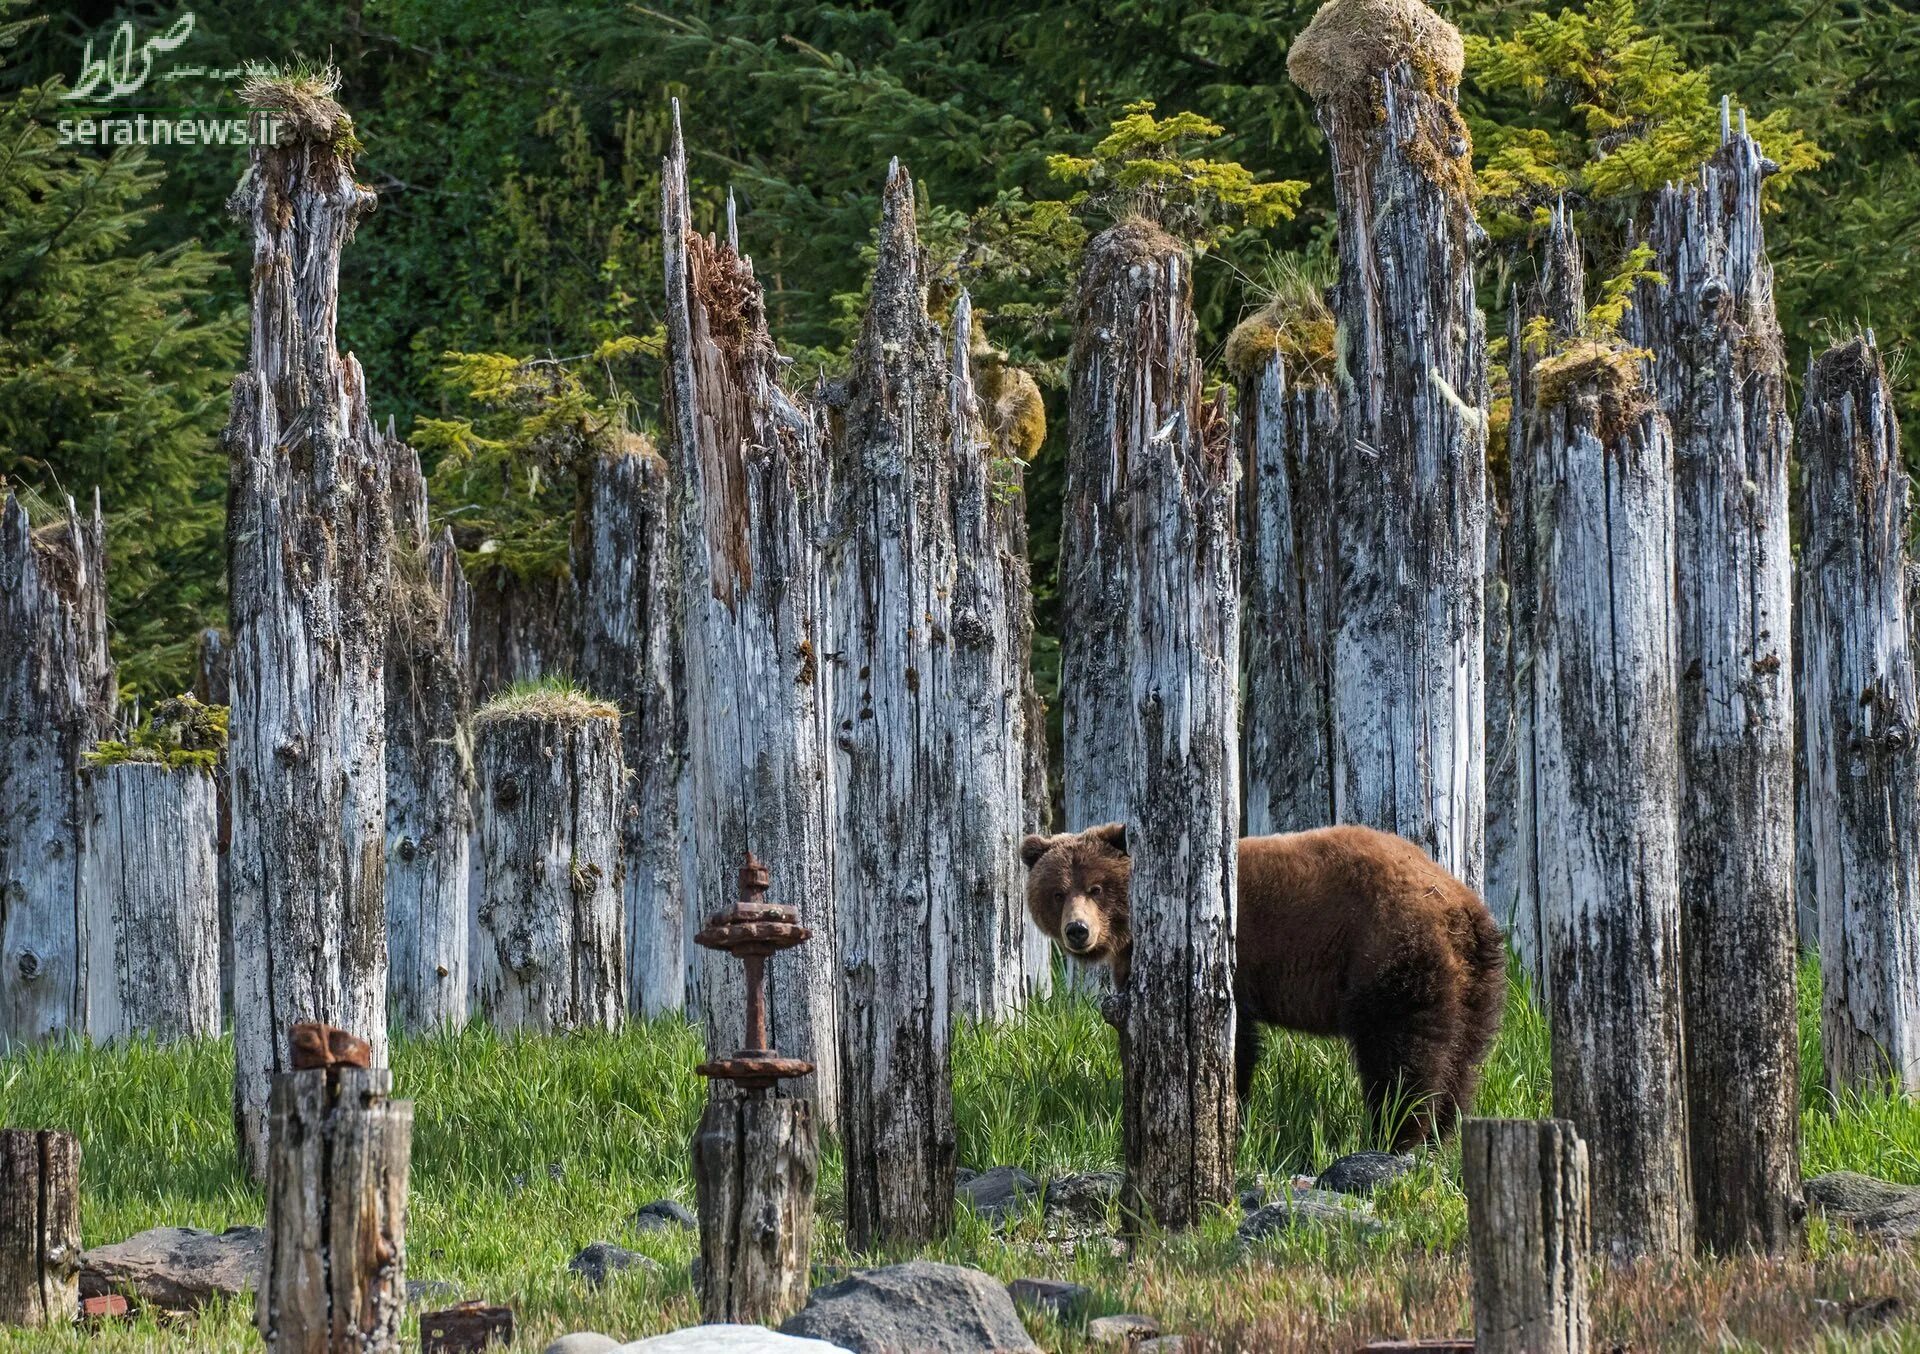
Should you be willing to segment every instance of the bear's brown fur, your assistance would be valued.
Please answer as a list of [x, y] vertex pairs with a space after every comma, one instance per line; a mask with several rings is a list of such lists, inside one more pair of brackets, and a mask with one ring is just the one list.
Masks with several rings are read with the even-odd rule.
[[[1408, 1110], [1391, 1126], [1394, 1150], [1407, 1150], [1436, 1126], [1443, 1135], [1467, 1108], [1503, 1014], [1507, 950], [1496, 923], [1481, 899], [1405, 838], [1360, 826], [1340, 826], [1239, 840], [1236, 1067], [1239, 1094], [1248, 1091], [1257, 1057], [1259, 1024], [1345, 1038], [1351, 1048], [1369, 1109], [1381, 1127], [1398, 1104]], [[1033, 920], [1064, 949], [1084, 961], [1109, 963], [1117, 992], [1125, 993], [1130, 971], [1129, 862], [1123, 825], [1112, 824], [1078, 833], [1025, 838], [1020, 853], [1029, 870], [1028, 903]]]

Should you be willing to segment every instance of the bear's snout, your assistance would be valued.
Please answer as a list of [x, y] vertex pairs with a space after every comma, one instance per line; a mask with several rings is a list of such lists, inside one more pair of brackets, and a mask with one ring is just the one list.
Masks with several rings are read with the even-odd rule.
[[1089, 928], [1085, 922], [1077, 920], [1067, 923], [1064, 930], [1065, 939], [1069, 947], [1077, 951], [1085, 948], [1088, 942], [1090, 934]]

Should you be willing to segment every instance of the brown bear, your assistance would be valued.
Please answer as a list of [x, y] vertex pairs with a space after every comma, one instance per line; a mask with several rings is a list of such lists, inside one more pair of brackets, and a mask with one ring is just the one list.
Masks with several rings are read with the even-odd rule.
[[[1394, 1151], [1408, 1150], [1436, 1126], [1443, 1135], [1466, 1110], [1503, 1014], [1507, 947], [1483, 901], [1405, 838], [1361, 826], [1337, 826], [1238, 841], [1236, 1083], [1243, 1100], [1251, 1086], [1261, 1023], [1345, 1039], [1351, 1047], [1369, 1110], [1380, 1127], [1399, 1104], [1407, 1109], [1391, 1126]], [[1111, 824], [1075, 834], [1025, 837], [1020, 854], [1029, 871], [1028, 906], [1035, 923], [1072, 957], [1110, 965], [1116, 993], [1125, 994], [1131, 967], [1128, 855], [1124, 825]]]

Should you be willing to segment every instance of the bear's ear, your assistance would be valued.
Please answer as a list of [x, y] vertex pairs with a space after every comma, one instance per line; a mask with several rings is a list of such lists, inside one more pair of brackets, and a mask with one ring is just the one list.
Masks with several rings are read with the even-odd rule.
[[1052, 848], [1052, 838], [1039, 835], [1027, 835], [1022, 841], [1019, 852], [1023, 864], [1030, 869]]
[[1090, 840], [1106, 847], [1123, 856], [1129, 855], [1127, 842], [1126, 827], [1125, 823], [1112, 823], [1089, 829], [1083, 834]]

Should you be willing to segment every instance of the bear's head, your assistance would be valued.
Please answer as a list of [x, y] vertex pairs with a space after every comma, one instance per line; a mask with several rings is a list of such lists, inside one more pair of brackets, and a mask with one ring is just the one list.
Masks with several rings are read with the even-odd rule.
[[1107, 962], [1115, 966], [1117, 978], [1125, 968], [1131, 943], [1128, 896], [1130, 865], [1124, 824], [1113, 823], [1076, 833], [1049, 836], [1029, 835], [1021, 842], [1020, 855], [1029, 871], [1027, 893], [1029, 911], [1035, 923], [1069, 955], [1089, 963]]

